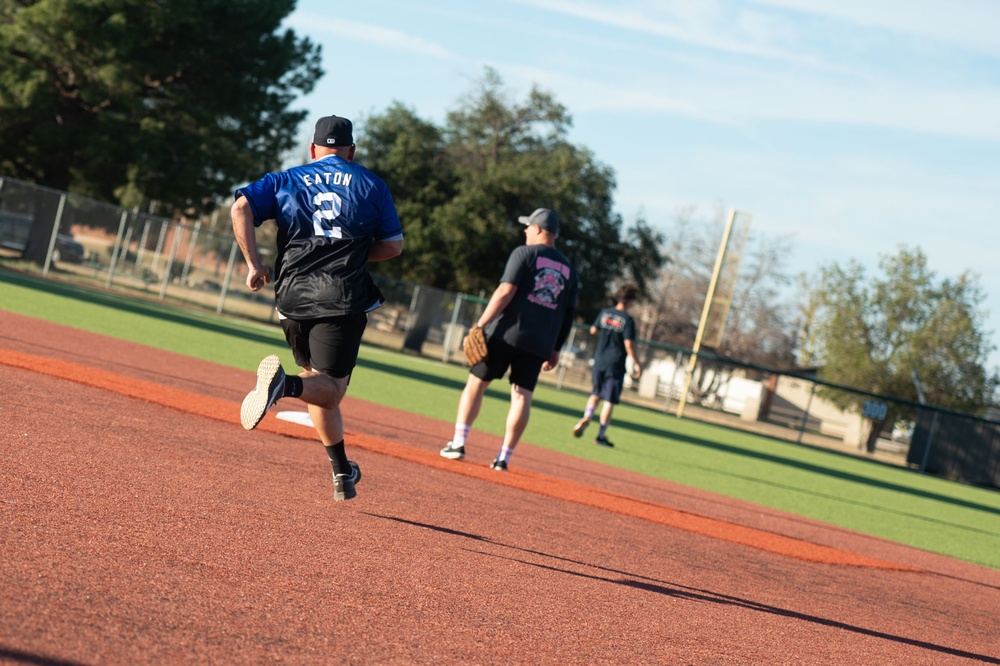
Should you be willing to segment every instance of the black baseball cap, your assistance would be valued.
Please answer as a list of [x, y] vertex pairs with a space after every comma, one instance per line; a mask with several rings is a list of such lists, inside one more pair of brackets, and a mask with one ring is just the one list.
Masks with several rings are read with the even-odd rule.
[[316, 123], [313, 143], [320, 146], [334, 147], [349, 146], [354, 143], [352, 122], [348, 119], [336, 116], [321, 117]]
[[558, 236], [559, 222], [557, 214], [552, 210], [545, 208], [538, 208], [529, 216], [520, 216], [518, 219], [521, 224], [529, 226], [533, 225], [550, 232]]

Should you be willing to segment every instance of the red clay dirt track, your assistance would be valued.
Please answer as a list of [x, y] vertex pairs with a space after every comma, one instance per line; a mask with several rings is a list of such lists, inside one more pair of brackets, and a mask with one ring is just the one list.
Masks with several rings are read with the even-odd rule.
[[268, 417], [250, 434], [238, 425], [238, 402], [253, 383], [253, 368], [239, 371], [7, 313], [0, 316], [0, 663], [35, 664], [502, 664], [1000, 664], [1000, 572], [670, 483], [612, 469], [531, 446], [531, 426], [506, 475], [486, 469], [499, 439], [475, 432], [467, 462], [447, 462], [436, 455], [452, 426], [349, 398], [345, 405], [349, 452], [365, 472], [355, 501], [333, 503], [329, 465], [313, 431]]

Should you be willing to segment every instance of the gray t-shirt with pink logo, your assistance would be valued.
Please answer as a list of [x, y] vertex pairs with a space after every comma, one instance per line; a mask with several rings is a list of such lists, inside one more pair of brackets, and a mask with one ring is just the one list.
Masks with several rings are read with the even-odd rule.
[[494, 320], [485, 330], [489, 338], [499, 336], [509, 345], [547, 360], [555, 350], [561, 348], [571, 330], [578, 290], [578, 281], [575, 269], [561, 252], [545, 245], [525, 245], [517, 248], [510, 255], [500, 282], [513, 284], [518, 288], [513, 299], [498, 319]]

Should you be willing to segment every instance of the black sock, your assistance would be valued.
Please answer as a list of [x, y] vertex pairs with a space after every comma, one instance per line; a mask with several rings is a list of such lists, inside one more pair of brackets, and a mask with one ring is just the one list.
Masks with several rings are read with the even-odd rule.
[[298, 376], [286, 376], [284, 386], [282, 397], [286, 397], [297, 398], [301, 396], [303, 391], [303, 379]]
[[341, 441], [331, 446], [325, 446], [328, 456], [333, 468], [334, 474], [352, 474], [352, 470], [346, 456], [344, 440]]

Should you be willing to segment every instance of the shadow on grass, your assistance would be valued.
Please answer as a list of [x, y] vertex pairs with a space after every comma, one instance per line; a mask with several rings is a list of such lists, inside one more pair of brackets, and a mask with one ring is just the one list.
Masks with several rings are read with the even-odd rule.
[[[458, 401], [458, 395], [465, 386], [465, 380], [446, 377], [430, 373], [414, 368], [385, 362], [366, 357], [359, 357], [357, 363], [358, 367], [385, 373], [397, 379], [407, 379], [426, 384], [430, 384], [457, 392], [454, 399], [456, 406]], [[394, 350], [384, 347], [378, 347], [386, 351], [398, 353], [398, 350]], [[490, 388], [487, 392], [494, 393], [494, 389]]]
[[[415, 368], [392, 364], [368, 358], [360, 357], [357, 362], [358, 367], [390, 374], [394, 378], [403, 378], [419, 382], [423, 384], [430, 384], [454, 391], [454, 403], [457, 407], [460, 394], [466, 383], [466, 374], [462, 374], [460, 379], [456, 379], [425, 372]], [[491, 383], [485, 394], [486, 398], [491, 398], [506, 402], [509, 401], [510, 395], [506, 377]], [[374, 347], [393, 353], [400, 353], [398, 349], [372, 345]], [[536, 401], [532, 402], [533, 408], [540, 404]]]

